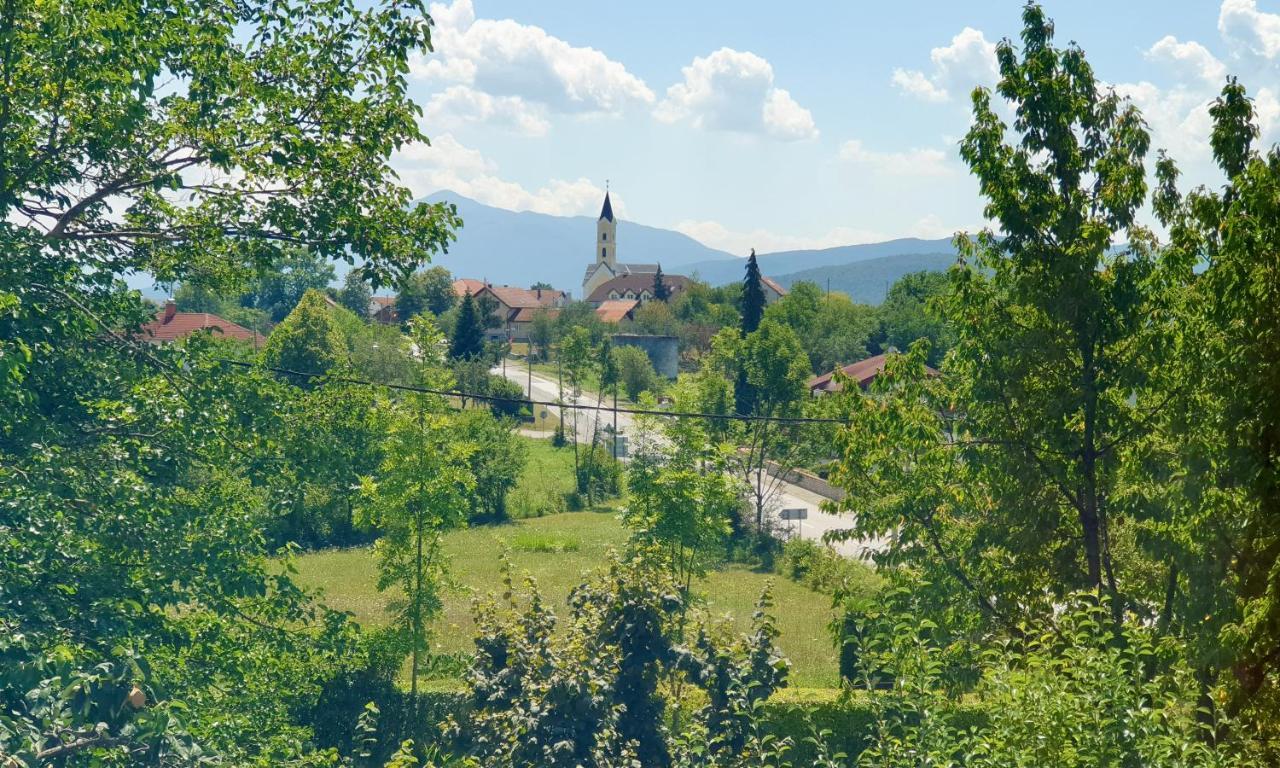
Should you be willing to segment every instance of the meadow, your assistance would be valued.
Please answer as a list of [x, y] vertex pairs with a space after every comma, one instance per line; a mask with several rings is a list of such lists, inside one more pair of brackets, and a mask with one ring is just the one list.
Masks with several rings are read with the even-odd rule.
[[[627, 532], [614, 511], [564, 512], [504, 524], [471, 528], [446, 534], [443, 546], [451, 564], [451, 584], [444, 597], [444, 611], [433, 627], [433, 649], [439, 654], [470, 655], [474, 631], [472, 600], [501, 591], [501, 560], [505, 553], [518, 578], [531, 577], [556, 612], [564, 616], [569, 591], [626, 544]], [[699, 600], [696, 612], [703, 621], [727, 621], [743, 631], [749, 626], [755, 602], [767, 584], [773, 582], [773, 614], [782, 633], [777, 643], [792, 664], [792, 687], [832, 687], [838, 683], [836, 656], [826, 627], [833, 615], [829, 597], [776, 574], [760, 572], [744, 565], [729, 564], [709, 572], [695, 587]], [[366, 627], [387, 623], [386, 605], [396, 595], [376, 591], [376, 564], [370, 547], [314, 552], [297, 558], [298, 578], [305, 585], [323, 589], [323, 602], [336, 609], [348, 611]]]

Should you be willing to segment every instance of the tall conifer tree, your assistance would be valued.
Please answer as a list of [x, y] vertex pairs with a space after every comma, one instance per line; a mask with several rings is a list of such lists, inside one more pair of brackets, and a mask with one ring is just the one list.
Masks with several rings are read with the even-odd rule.
[[484, 336], [485, 326], [477, 310], [476, 300], [468, 290], [460, 306], [450, 349], [450, 356], [455, 359], [473, 359], [480, 356], [484, 349]]

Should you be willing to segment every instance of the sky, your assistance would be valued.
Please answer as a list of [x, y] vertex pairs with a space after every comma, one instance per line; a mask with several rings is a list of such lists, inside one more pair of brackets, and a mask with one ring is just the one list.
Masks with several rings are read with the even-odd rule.
[[[410, 93], [423, 108], [422, 130], [432, 143], [406, 146], [391, 162], [416, 197], [446, 188], [492, 206], [560, 215], [598, 214], [607, 180], [618, 216], [644, 224], [679, 230], [712, 247], [740, 254], [880, 241], [897, 237], [944, 237], [985, 226], [978, 188], [958, 157], [958, 143], [971, 122], [969, 92], [995, 83], [994, 45], [1020, 33], [1020, 0], [772, 3], [713, 0], [631, 3], [507, 0], [456, 0], [431, 4], [434, 50], [411, 61]], [[1280, 0], [1047, 0], [1059, 45], [1074, 41], [1083, 48], [1098, 78], [1139, 105], [1151, 129], [1154, 149], [1164, 147], [1179, 164], [1187, 184], [1221, 184], [1208, 149], [1208, 106], [1229, 74], [1238, 76], [1254, 98], [1265, 145], [1280, 141]]]

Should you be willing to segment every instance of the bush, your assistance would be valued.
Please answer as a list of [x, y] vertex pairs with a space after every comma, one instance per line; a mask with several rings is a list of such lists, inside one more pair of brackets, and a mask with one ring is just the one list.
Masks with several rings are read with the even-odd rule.
[[495, 415], [519, 419], [532, 412], [529, 402], [526, 398], [524, 389], [517, 383], [501, 376], [491, 375], [487, 394], [492, 397], [503, 399], [490, 401], [490, 406]]
[[817, 592], [831, 595], [840, 594], [855, 594], [864, 595], [873, 593], [879, 588], [881, 580], [872, 568], [861, 562], [843, 556], [832, 549], [814, 541], [801, 539], [791, 539], [783, 544], [781, 558], [778, 563], [779, 573]]
[[577, 491], [586, 497], [589, 503], [593, 503], [617, 496], [621, 489], [621, 463], [613, 457], [610, 451], [598, 445], [586, 450], [580, 460], [577, 472]]
[[640, 348], [633, 346], [618, 346], [611, 349], [616, 369], [623, 389], [630, 400], [637, 401], [643, 392], [647, 391], [656, 393], [660, 386], [660, 380], [647, 354]]

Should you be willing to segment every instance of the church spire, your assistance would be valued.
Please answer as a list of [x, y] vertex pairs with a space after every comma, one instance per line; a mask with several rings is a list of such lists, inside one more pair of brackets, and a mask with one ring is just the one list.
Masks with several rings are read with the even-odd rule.
[[607, 190], [599, 220], [606, 220], [610, 222], [614, 222], [614, 216], [609, 193]]

